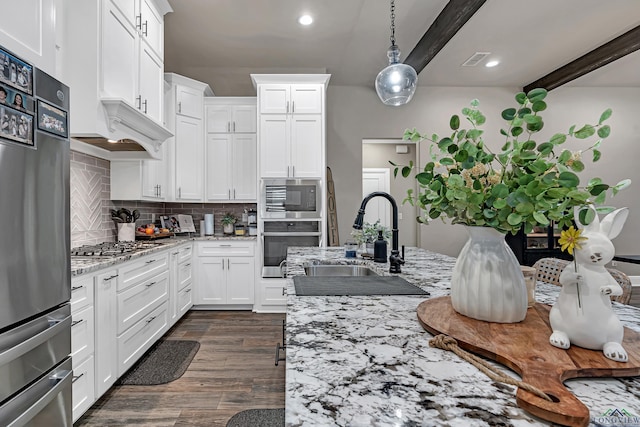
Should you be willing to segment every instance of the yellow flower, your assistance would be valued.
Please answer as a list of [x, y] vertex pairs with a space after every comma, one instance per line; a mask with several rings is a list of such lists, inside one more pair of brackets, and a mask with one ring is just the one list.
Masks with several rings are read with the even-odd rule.
[[564, 251], [566, 250], [569, 254], [573, 255], [574, 249], [581, 249], [581, 244], [588, 238], [581, 236], [582, 230], [577, 230], [572, 226], [570, 226], [569, 229], [562, 231], [558, 242], [561, 246], [561, 250]]

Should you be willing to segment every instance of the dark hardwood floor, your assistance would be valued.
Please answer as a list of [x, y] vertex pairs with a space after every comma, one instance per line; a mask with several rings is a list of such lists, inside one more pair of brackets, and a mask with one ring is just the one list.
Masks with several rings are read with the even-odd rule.
[[190, 311], [166, 334], [165, 339], [197, 340], [200, 344], [200, 348], [185, 374], [177, 380], [166, 384], [153, 386], [114, 386], [77, 421], [73, 426], [208, 426], [224, 426], [235, 413], [252, 408], [283, 408], [285, 400], [285, 361], [280, 362], [276, 367], [274, 362], [276, 342], [282, 343], [282, 322], [285, 314], [260, 314], [244, 311]]

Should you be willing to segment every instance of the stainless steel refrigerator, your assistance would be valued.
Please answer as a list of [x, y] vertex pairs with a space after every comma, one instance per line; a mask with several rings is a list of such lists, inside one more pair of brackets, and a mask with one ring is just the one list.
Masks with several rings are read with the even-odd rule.
[[72, 426], [71, 394], [72, 374], [71, 360], [70, 271], [69, 176], [69, 89], [60, 82], [0, 47], [0, 326], [0, 426]]

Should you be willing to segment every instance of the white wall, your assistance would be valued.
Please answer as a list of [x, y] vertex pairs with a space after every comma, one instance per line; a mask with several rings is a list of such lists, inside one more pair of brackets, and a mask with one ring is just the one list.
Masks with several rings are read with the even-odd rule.
[[[521, 88], [461, 87], [420, 87], [409, 105], [398, 107], [387, 107], [380, 102], [372, 88], [337, 86], [329, 85], [327, 96], [327, 164], [331, 167], [335, 183], [340, 239], [346, 240], [361, 200], [360, 167], [362, 161], [361, 142], [363, 138], [400, 138], [405, 129], [416, 127], [419, 131], [444, 135], [450, 132], [448, 126], [450, 115], [458, 113], [474, 98], [480, 99], [480, 107], [488, 119], [484, 126], [486, 143], [499, 149], [505, 139], [498, 132], [504, 122], [499, 115], [503, 109], [514, 105], [513, 97]], [[543, 114], [545, 126], [537, 138], [538, 143], [557, 132], [566, 132], [571, 124], [595, 123], [605, 108], [613, 108], [613, 114], [609, 122], [612, 128], [611, 136], [603, 143], [601, 160], [594, 164], [586, 160], [587, 170], [581, 175], [584, 181], [593, 176], [599, 176], [609, 183], [615, 183], [624, 178], [631, 178], [634, 184], [609, 202], [613, 205], [630, 207], [631, 212], [624, 231], [614, 242], [619, 254], [640, 253], [640, 201], [636, 196], [640, 182], [640, 168], [636, 159], [640, 159], [640, 143], [637, 136], [640, 132], [640, 88], [581, 88], [563, 87], [551, 91], [548, 98], [549, 107]], [[456, 256], [466, 238], [462, 227], [448, 225], [435, 220], [430, 225], [421, 227], [421, 247]], [[568, 148], [578, 148], [571, 142], [566, 144]], [[426, 153], [424, 143], [421, 153]]]

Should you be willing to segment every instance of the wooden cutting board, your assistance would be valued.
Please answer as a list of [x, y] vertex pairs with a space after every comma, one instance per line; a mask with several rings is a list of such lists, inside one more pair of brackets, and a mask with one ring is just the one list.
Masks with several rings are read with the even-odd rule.
[[550, 402], [522, 389], [517, 390], [516, 401], [519, 406], [532, 414], [549, 421], [568, 426], [588, 426], [590, 417], [588, 408], [564, 386], [563, 381], [571, 378], [584, 377], [624, 377], [640, 375], [640, 333], [625, 327], [623, 345], [629, 356], [629, 361], [625, 363], [612, 361], [603, 356], [602, 352], [572, 346], [567, 350], [560, 350], [547, 342], [552, 331], [548, 319], [551, 306], [538, 303], [528, 310], [525, 321], [517, 323], [495, 323], [476, 320], [457, 313], [452, 307], [449, 296], [426, 300], [419, 305], [417, 311], [418, 318], [423, 327], [433, 335], [446, 334], [457, 340], [460, 347], [466, 350], [499, 362], [520, 374], [523, 380], [547, 393], [555, 402]]

